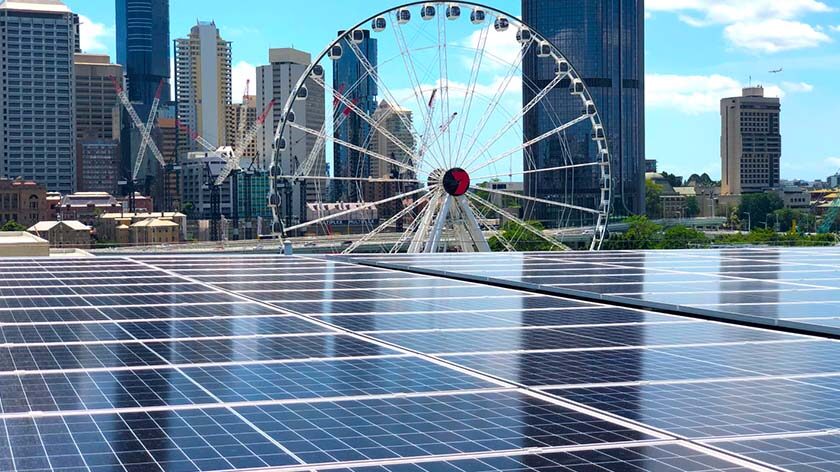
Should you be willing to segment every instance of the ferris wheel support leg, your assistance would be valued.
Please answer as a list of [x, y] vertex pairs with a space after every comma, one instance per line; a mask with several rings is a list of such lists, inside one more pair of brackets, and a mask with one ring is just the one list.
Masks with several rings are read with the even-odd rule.
[[479, 252], [491, 252], [491, 249], [480, 228], [480, 226], [476, 216], [469, 205], [468, 198], [462, 195], [456, 198], [456, 201], [463, 217], [463, 221], [467, 231], [472, 241], [472, 246]]
[[445, 224], [449, 215], [453, 200], [452, 196], [446, 194], [440, 206], [440, 210], [437, 215], [435, 223], [425, 247], [424, 253], [435, 253], [438, 249]]
[[429, 229], [434, 216], [440, 203], [441, 198], [439, 194], [435, 193], [432, 197], [427, 207], [414, 236], [407, 252], [411, 254], [422, 253], [423, 245], [429, 233]]

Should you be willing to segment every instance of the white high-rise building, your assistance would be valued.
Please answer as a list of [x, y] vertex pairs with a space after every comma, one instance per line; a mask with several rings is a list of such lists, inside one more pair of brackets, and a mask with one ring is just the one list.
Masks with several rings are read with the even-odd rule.
[[75, 93], [74, 53], [79, 49], [78, 18], [61, 0], [0, 0], [0, 30], [2, 37], [0, 52], [0, 90], [0, 177], [32, 179], [54, 191], [69, 194], [76, 190]]
[[[257, 150], [261, 167], [267, 169], [271, 166], [274, 149], [274, 137], [276, 129], [282, 118], [284, 107], [301, 77], [311, 63], [311, 54], [290, 48], [282, 48], [269, 50], [269, 64], [257, 68], [257, 110], [264, 110], [271, 100], [275, 100], [275, 105], [257, 139]], [[281, 209], [282, 216], [287, 223], [305, 220], [307, 202], [322, 201], [327, 191], [327, 181], [308, 179], [305, 186], [297, 185], [280, 195], [282, 202]], [[280, 151], [280, 163], [283, 174], [293, 175], [306, 164], [315, 147], [318, 137], [300, 130], [287, 127], [283, 136], [287, 147]], [[325, 118], [324, 87], [310, 78], [306, 81], [307, 97], [296, 100], [292, 109], [295, 115], [295, 123], [315, 131], [321, 131]], [[326, 175], [326, 162], [325, 145], [309, 161], [307, 176], [322, 176]]]
[[181, 122], [188, 126], [215, 146], [227, 145], [226, 126], [228, 107], [232, 102], [231, 53], [231, 43], [222, 39], [219, 31], [214, 22], [200, 22], [192, 28], [188, 37], [177, 39], [175, 43], [175, 62], [176, 96], [178, 103], [178, 116]]

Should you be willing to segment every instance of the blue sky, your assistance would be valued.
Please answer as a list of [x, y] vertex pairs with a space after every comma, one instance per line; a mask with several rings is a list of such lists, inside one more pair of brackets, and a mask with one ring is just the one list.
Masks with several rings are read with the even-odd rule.
[[[646, 139], [647, 157], [659, 160], [660, 169], [687, 176], [695, 172], [707, 172], [715, 177], [720, 175], [719, 143], [720, 127], [718, 100], [737, 92], [740, 87], [749, 83], [766, 85], [769, 94], [781, 96], [783, 145], [782, 178], [824, 178], [840, 169], [840, 44], [840, 0], [647, 0], [646, 27], [647, 109]], [[347, 28], [357, 21], [396, 4], [389, 0], [318, 0], [314, 2], [251, 0], [239, 3], [219, 0], [171, 0], [171, 37], [185, 36], [196, 20], [215, 20], [224, 38], [233, 42], [234, 96], [239, 94], [252, 67], [266, 62], [268, 47], [291, 47], [314, 52], [322, 50], [339, 29]], [[114, 54], [114, 0], [64, 0], [76, 12], [83, 15], [83, 48], [87, 51]], [[496, 7], [518, 16], [520, 2], [515, 0], [488, 2]], [[776, 75], [767, 71], [781, 68], [785, 69]]]

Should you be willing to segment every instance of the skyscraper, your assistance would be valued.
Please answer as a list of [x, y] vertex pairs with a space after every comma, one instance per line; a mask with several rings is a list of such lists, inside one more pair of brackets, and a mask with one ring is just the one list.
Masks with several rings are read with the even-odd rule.
[[[623, 215], [643, 213], [644, 207], [645, 136], [644, 131], [644, 0], [522, 0], [523, 20], [552, 42], [576, 69], [589, 89], [604, 124], [612, 159], [613, 193], [612, 214]], [[548, 178], [541, 174], [533, 174], [524, 180], [527, 194], [551, 200], [561, 198], [567, 192], [573, 192], [578, 205], [596, 209], [601, 197], [598, 167], [575, 169], [573, 182]], [[523, 62], [523, 99], [526, 104], [554, 77], [554, 64], [538, 58], [533, 47]], [[564, 136], [575, 164], [597, 161], [596, 149], [591, 138], [592, 128], [582, 125], [567, 129]], [[546, 105], [564, 122], [581, 115], [581, 102], [569, 96], [567, 79], [546, 97]], [[557, 141], [545, 140], [530, 149], [539, 169], [563, 165], [563, 148]], [[529, 140], [549, 131], [557, 126], [543, 107], [537, 107], [526, 115], [524, 122], [525, 140]], [[553, 208], [539, 205], [535, 216], [549, 224], [556, 223], [557, 215], [552, 212]]]
[[780, 187], [781, 136], [780, 131], [780, 98], [765, 97], [763, 87], [744, 88], [741, 97], [725, 98], [721, 100], [721, 149], [722, 171], [721, 194], [726, 195], [737, 195], [760, 192]]
[[127, 78], [129, 97], [132, 102], [138, 103], [138, 112], [143, 118], [144, 110], [147, 114], [153, 100], [160, 81], [164, 81], [162, 99], [164, 103], [170, 101], [170, 43], [169, 20], [169, 0], [116, 0], [117, 56], [117, 63], [123, 66]]
[[[301, 77], [311, 63], [311, 55], [306, 52], [288, 48], [269, 49], [269, 64], [257, 68], [257, 108], [260, 113], [274, 100], [275, 104], [257, 138], [261, 167], [268, 170], [273, 156], [275, 131], [282, 118], [284, 108]], [[282, 195], [281, 215], [287, 224], [303, 221], [306, 217], [306, 203], [320, 201], [324, 198], [326, 181], [311, 179], [292, 188], [287, 188]], [[284, 133], [286, 148], [279, 153], [281, 171], [285, 174], [295, 175], [306, 162], [316, 145], [317, 137], [297, 129], [287, 127]], [[296, 100], [292, 109], [295, 115], [295, 123], [319, 132], [324, 124], [325, 116], [324, 87], [310, 78], [306, 82], [307, 98]], [[322, 176], [326, 175], [326, 154], [323, 147], [316, 155], [307, 175]]]
[[76, 173], [74, 75], [74, 54], [78, 48], [78, 18], [60, 0], [5, 0], [0, 3], [0, 28], [3, 38], [0, 50], [1, 87], [0, 110], [0, 177], [33, 179], [51, 190], [69, 194], [75, 191]]
[[200, 22], [191, 28], [190, 34], [185, 38], [176, 39], [175, 46], [176, 93], [178, 105], [177, 113], [180, 121], [194, 130], [211, 143], [218, 146], [227, 145], [226, 127], [228, 105], [232, 103], [231, 78], [231, 43], [222, 39], [219, 31], [214, 22]]
[[[369, 30], [362, 30], [363, 40], [358, 44], [346, 38], [340, 43], [343, 49], [342, 57], [334, 61], [333, 72], [333, 89], [342, 95], [368, 116], [372, 116], [376, 109], [378, 91], [376, 81], [368, 69], [376, 69], [378, 65], [378, 48], [377, 39], [371, 37]], [[357, 113], [339, 103], [335, 107], [333, 119], [341, 125], [335, 126], [334, 134], [337, 139], [366, 149], [372, 137], [371, 128]], [[337, 177], [369, 177], [371, 170], [371, 162], [368, 156], [338, 144], [334, 144], [334, 156], [333, 175]], [[332, 200], [337, 201], [354, 202], [359, 200], [357, 186], [348, 181], [333, 181]], [[346, 36], [346, 31], [338, 31], [338, 37]]]

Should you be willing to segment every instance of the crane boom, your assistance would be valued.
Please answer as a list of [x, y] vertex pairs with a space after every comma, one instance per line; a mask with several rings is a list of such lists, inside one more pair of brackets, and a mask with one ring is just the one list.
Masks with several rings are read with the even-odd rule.
[[259, 131], [263, 126], [269, 114], [275, 103], [275, 100], [271, 100], [246, 135], [243, 136], [239, 141], [231, 156], [226, 157], [226, 164], [216, 180], [216, 186], [221, 185], [228, 176], [234, 171], [240, 170], [241, 166], [240, 161], [240, 157], [255, 138]]
[[[151, 107], [149, 117], [145, 126], [146, 134], [150, 136], [151, 131], [154, 125], [159, 107], [162, 90], [164, 84], [163, 80], [161, 80], [157, 89], [156, 94]], [[137, 180], [148, 146], [151, 141], [144, 138], [141, 142], [135, 162], [135, 166], [132, 175], [132, 179]], [[167, 163], [161, 157], [158, 160], [161, 166], [165, 168]]]
[[191, 139], [197, 143], [207, 151], [212, 153], [218, 149], [210, 143], [204, 138], [186, 124], [180, 121], [181, 120], [176, 120], [177, 126], [187, 133]]
[[143, 123], [130, 101], [126, 92], [119, 84], [115, 77], [110, 77], [113, 83], [121, 103], [128, 112], [134, 126], [138, 129], [141, 134], [142, 142], [140, 144], [145, 143], [159, 162], [165, 165], [165, 160], [156, 145], [151, 138], [150, 132]]

